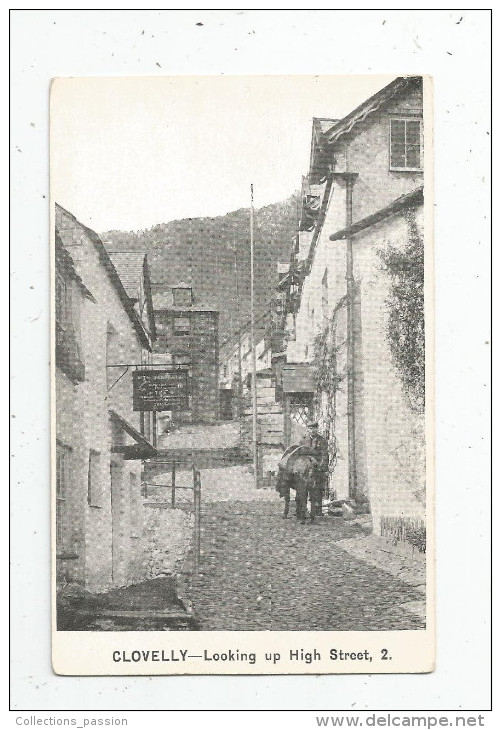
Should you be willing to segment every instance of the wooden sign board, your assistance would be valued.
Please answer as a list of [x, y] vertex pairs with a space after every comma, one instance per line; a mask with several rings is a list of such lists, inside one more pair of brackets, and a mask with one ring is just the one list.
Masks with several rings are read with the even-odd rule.
[[188, 386], [187, 371], [175, 370], [166, 371], [144, 370], [138, 370], [133, 373], [133, 411], [175, 411], [188, 410], [189, 406], [188, 397]]
[[315, 392], [315, 386], [314, 371], [312, 365], [308, 363], [302, 363], [294, 364], [284, 364], [282, 368], [282, 388], [284, 393], [311, 393]]

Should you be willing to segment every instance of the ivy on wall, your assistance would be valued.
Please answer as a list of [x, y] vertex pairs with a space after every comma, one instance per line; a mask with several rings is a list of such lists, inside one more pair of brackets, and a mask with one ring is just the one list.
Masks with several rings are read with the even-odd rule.
[[390, 292], [386, 302], [388, 311], [387, 334], [392, 360], [397, 370], [410, 405], [415, 410], [423, 412], [425, 403], [425, 343], [424, 310], [424, 242], [416, 221], [414, 211], [408, 211], [406, 215], [407, 229], [407, 239], [404, 249], [391, 246], [378, 252], [384, 268], [390, 277]]
[[329, 451], [329, 462], [331, 470], [335, 467], [337, 456], [337, 446], [335, 434], [335, 395], [339, 388], [344, 376], [338, 373], [337, 356], [339, 349], [335, 343], [335, 336], [336, 318], [339, 310], [345, 303], [344, 296], [333, 313], [331, 318], [322, 331], [317, 334], [314, 341], [314, 355], [312, 363], [315, 375], [315, 409], [318, 414], [322, 409], [322, 397], [325, 396], [325, 409], [322, 415], [327, 425], [328, 431], [325, 435], [328, 441]]
[[334, 338], [331, 331], [330, 322], [321, 333], [317, 335], [314, 342], [314, 354], [313, 363], [315, 375], [315, 384], [317, 398], [323, 392], [328, 394], [332, 398], [339, 387], [340, 377], [337, 373], [336, 366], [337, 349], [334, 343]]

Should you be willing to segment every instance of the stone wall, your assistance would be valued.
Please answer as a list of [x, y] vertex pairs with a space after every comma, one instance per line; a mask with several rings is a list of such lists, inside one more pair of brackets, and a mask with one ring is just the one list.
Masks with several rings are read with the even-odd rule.
[[[179, 423], [185, 422], [194, 423], [213, 423], [219, 418], [219, 391], [218, 312], [210, 311], [198, 311], [194, 309], [185, 312], [176, 310], [155, 310], [155, 318], [158, 337], [154, 350], [157, 354], [185, 355], [190, 358], [190, 364], [184, 367], [188, 373], [188, 384], [190, 396], [189, 410], [173, 413], [173, 421]], [[190, 319], [190, 332], [185, 335], [175, 335], [174, 326], [174, 317], [185, 317]]]
[[[350, 171], [358, 174], [353, 190], [353, 224], [390, 204], [400, 196], [411, 192], [423, 183], [423, 172], [397, 172], [389, 169], [389, 131], [390, 119], [395, 115], [411, 113], [422, 114], [422, 92], [418, 87], [400, 94], [391, 101], [391, 107], [370, 114], [365, 121], [356, 125], [352, 133], [337, 144], [331, 153], [336, 172]], [[296, 318], [296, 339], [288, 343], [287, 354], [288, 362], [310, 362], [313, 358], [315, 336], [325, 327], [328, 315], [339, 300], [341, 291], [346, 292], [346, 269], [345, 246], [343, 241], [331, 242], [329, 236], [346, 227], [346, 195], [344, 181], [334, 180], [330, 194], [323, 226], [318, 236], [310, 271], [304, 282], [301, 298], [301, 306]], [[302, 256], [308, 255], [305, 247]], [[327, 289], [323, 285], [324, 275]], [[325, 305], [326, 298], [328, 303], [327, 312]]]
[[[424, 415], [411, 408], [398, 373], [393, 365], [387, 336], [388, 308], [386, 303], [389, 293], [390, 279], [382, 269], [378, 252], [391, 246], [399, 250], [406, 245], [409, 233], [405, 215], [398, 215], [357, 235], [354, 240], [354, 257], [355, 277], [359, 284], [359, 295], [357, 333], [357, 377], [358, 383], [356, 420], [359, 425], [360, 474], [365, 483], [370, 499], [375, 531], [379, 531], [381, 516], [423, 518], [425, 511], [424, 499], [425, 481], [425, 438]], [[421, 207], [413, 212], [422, 228], [423, 209]]]
[[[76, 270], [93, 298], [82, 298], [80, 317], [80, 348], [85, 367], [85, 381], [70, 389], [58, 371], [56, 386], [56, 417], [58, 438], [68, 438], [71, 451], [71, 488], [65, 508], [69, 548], [80, 557], [72, 563], [68, 562], [69, 580], [74, 580], [91, 592], [100, 592], [112, 587], [130, 584], [141, 578], [143, 572], [142, 561], [138, 558], [137, 533], [142, 531], [141, 464], [139, 460], [125, 461], [120, 453], [112, 453], [112, 444], [125, 436], [115, 433], [110, 416], [110, 409], [114, 410], [138, 430], [140, 426], [139, 413], [132, 411], [132, 379], [130, 370], [125, 374], [125, 368], [107, 368], [108, 364], [142, 363], [143, 345], [103, 262], [103, 255], [97, 249], [85, 228], [69, 214], [57, 207], [56, 212], [56, 227], [63, 243], [73, 259]], [[93, 500], [89, 503], [89, 462], [91, 451], [98, 456], [93, 476]], [[116, 480], [112, 486], [112, 468]]]
[[185, 510], [159, 506], [150, 500], [145, 506], [145, 521], [143, 537], [144, 565], [144, 579], [150, 579], [170, 575], [176, 573], [180, 562], [184, 559], [192, 544], [194, 516]]
[[[378, 253], [389, 246], [398, 249], [406, 245], [408, 233], [407, 222], [404, 215], [400, 214], [367, 229], [353, 237], [354, 275], [356, 283], [356, 300], [354, 310], [355, 372], [355, 430], [357, 491], [368, 498], [373, 518], [374, 531], [379, 532], [382, 517], [395, 517], [424, 518], [425, 454], [424, 416], [411, 408], [398, 373], [393, 365], [387, 335], [388, 313], [387, 303], [390, 281], [382, 266]], [[337, 444], [337, 463], [331, 475], [330, 488], [335, 491], [338, 499], [348, 499], [348, 464], [346, 322], [346, 306], [341, 306], [335, 311], [332, 332], [332, 343], [336, 348], [335, 368], [339, 381], [330, 409], [324, 397], [319, 414], [321, 430], [326, 434], [329, 427], [326, 412], [331, 414], [330, 432]], [[338, 300], [344, 295], [345, 283], [332, 293]], [[418, 221], [422, 220], [422, 207], [413, 212]], [[345, 242], [334, 242], [344, 253]]]
[[[400, 213], [353, 236], [353, 250], [356, 297], [354, 310], [355, 378], [355, 427], [357, 487], [370, 501], [374, 530], [379, 531], [381, 516], [422, 518], [424, 514], [424, 418], [409, 407], [398, 374], [392, 364], [386, 333], [388, 317], [386, 303], [390, 283], [377, 252], [390, 244], [396, 247], [405, 245], [408, 233], [404, 215]], [[348, 476], [346, 308], [346, 240], [331, 241], [329, 236], [346, 227], [346, 192], [344, 182], [334, 179], [323, 223], [303, 286], [300, 306], [296, 319], [295, 340], [288, 341], [287, 362], [313, 362], [315, 358], [315, 340], [335, 318], [330, 337], [336, 349], [336, 373], [339, 377], [338, 388], [332, 402], [327, 403], [325, 393], [318, 398], [320, 429], [337, 447], [337, 463], [332, 473], [330, 486], [340, 500], [348, 497]], [[336, 172], [350, 171], [358, 174], [353, 189], [353, 224], [387, 206], [402, 195], [411, 192], [422, 184], [424, 174], [418, 171], [392, 172], [389, 165], [389, 126], [391, 117], [402, 114], [422, 115], [422, 90], [417, 84], [393, 98], [387, 106], [370, 115], [337, 143], [332, 151]], [[415, 214], [422, 220], [422, 206]]]

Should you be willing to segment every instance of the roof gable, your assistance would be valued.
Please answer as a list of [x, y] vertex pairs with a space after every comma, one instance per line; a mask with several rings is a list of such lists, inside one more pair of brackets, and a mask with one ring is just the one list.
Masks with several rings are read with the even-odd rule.
[[312, 132], [310, 154], [310, 160], [309, 177], [321, 179], [324, 172], [324, 158], [325, 148], [324, 137], [326, 132], [333, 127], [337, 120], [330, 118], [318, 118], [314, 117], [312, 121]]
[[97, 233], [83, 224], [72, 214], [56, 202], [55, 207], [66, 217], [75, 223], [86, 235], [97, 250], [100, 260], [106, 270], [111, 283], [115, 289], [126, 312], [132, 323], [140, 341], [146, 348], [151, 350], [151, 344], [147, 333], [143, 324], [134, 308], [133, 302], [128, 295], [111, 259], [101, 239]]
[[393, 99], [396, 95], [412, 85], [422, 85], [422, 76], [401, 76], [396, 79], [364, 102], [342, 119], [333, 124], [331, 128], [325, 131], [325, 143], [329, 145], [335, 144], [342, 136], [352, 131], [355, 125], [363, 121], [372, 113], [380, 109]]

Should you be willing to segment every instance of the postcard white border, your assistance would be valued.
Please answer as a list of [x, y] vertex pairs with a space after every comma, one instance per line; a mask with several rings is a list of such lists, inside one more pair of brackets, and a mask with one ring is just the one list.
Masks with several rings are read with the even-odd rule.
[[[472, 114], [487, 134], [489, 119], [489, 14], [485, 11], [373, 11], [378, 19], [365, 27], [353, 9], [338, 17], [335, 51], [321, 47], [290, 40], [296, 17], [280, 15], [281, 31], [273, 37], [274, 53], [227, 57], [210, 31], [203, 50], [190, 59], [182, 55], [169, 72], [262, 73], [301, 73], [427, 72], [435, 78], [436, 198], [436, 235], [442, 246], [436, 257], [437, 316], [437, 479], [448, 488], [438, 492], [438, 671], [421, 679], [415, 676], [372, 677], [369, 682], [364, 677], [276, 678], [271, 688], [265, 678], [239, 679], [228, 698], [228, 679], [198, 678], [195, 696], [191, 678], [176, 680], [176, 693], [168, 699], [144, 678], [98, 680], [54, 677], [48, 659], [48, 535], [39, 519], [49, 508], [39, 481], [33, 491], [34, 472], [22, 467], [18, 472], [21, 488], [33, 494], [28, 510], [15, 493], [12, 529], [24, 538], [21, 546], [16, 540], [14, 558], [25, 569], [14, 577], [13, 591], [26, 612], [15, 617], [13, 631], [18, 650], [13, 665], [13, 703], [24, 709], [82, 708], [82, 688], [87, 709], [194, 707], [244, 706], [259, 692], [262, 706], [282, 708], [292, 686], [306, 690], [308, 707], [329, 693], [331, 707], [347, 708], [353, 700], [377, 709], [478, 707], [487, 705], [489, 692], [488, 641], [488, 534], [479, 534], [477, 527], [488, 520], [488, 455], [475, 440], [473, 451], [467, 452], [470, 431], [488, 437], [488, 360], [483, 346], [488, 337], [489, 254], [484, 248], [475, 248], [475, 274], [468, 256], [471, 241], [488, 238], [486, 186], [489, 156], [488, 140], [469, 157], [465, 155]], [[70, 11], [46, 11], [43, 23], [35, 10], [20, 12], [11, 29], [22, 52], [13, 55], [14, 146], [30, 151], [29, 120], [37, 121], [39, 141], [29, 162], [14, 165], [13, 265], [18, 271], [13, 305], [17, 304], [14, 367], [25, 391], [15, 390], [19, 418], [24, 415], [24, 434], [13, 432], [13, 450], [18, 455], [28, 446], [38, 474], [48, 475], [47, 371], [25, 365], [33, 358], [33, 346], [44, 362], [48, 350], [46, 317], [48, 272], [47, 229], [47, 161], [46, 157], [48, 80], [57, 75], [144, 73], [133, 62], [123, 61], [130, 49], [129, 36], [141, 24], [153, 29], [158, 11], [122, 14], [113, 47], [121, 51], [120, 67], [98, 35], [109, 22], [100, 11], [87, 12], [85, 19]], [[385, 47], [379, 25], [391, 17], [397, 31], [393, 50]], [[48, 35], [52, 22], [67, 23], [69, 34], [54, 47]], [[459, 330], [454, 329], [454, 310], [469, 291], [469, 311]], [[471, 525], [471, 494], [461, 487], [466, 467], [469, 479], [475, 472], [475, 516]], [[468, 399], [455, 402], [448, 383], [460, 380]], [[465, 201], [465, 180], [471, 209], [466, 220], [458, 220], [458, 213]], [[29, 301], [19, 297], [18, 291], [35, 283], [35, 293]], [[351, 54], [353, 36], [361, 43], [355, 60]], [[463, 561], [462, 542], [468, 541], [470, 560]], [[223, 20], [238, 33], [238, 17]], [[76, 32], [83, 39], [80, 47], [71, 43]], [[454, 515], [447, 496], [454, 489]], [[450, 20], [450, 32], [444, 33], [444, 16]], [[189, 42], [188, 25], [179, 38]], [[157, 45], [151, 40], [151, 56], [156, 55]], [[320, 30], [323, 18], [316, 13], [316, 22]], [[128, 686], [126, 697], [115, 691]], [[413, 35], [423, 53], [413, 48]], [[454, 126], [447, 123], [454, 108]], [[378, 58], [372, 51], [379, 44]], [[272, 27], [268, 12], [266, 26]]]

